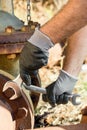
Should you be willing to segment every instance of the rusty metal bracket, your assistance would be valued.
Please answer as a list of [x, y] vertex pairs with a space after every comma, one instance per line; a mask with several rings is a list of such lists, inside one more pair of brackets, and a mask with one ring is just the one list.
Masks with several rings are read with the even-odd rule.
[[[5, 71], [3, 74], [3, 71], [0, 71], [0, 120], [2, 120], [6, 119], [5, 122], [0, 121], [0, 129], [8, 130], [6, 129], [9, 128], [9, 130], [15, 130], [32, 129], [34, 126], [34, 112], [32, 104], [31, 97], [30, 99], [28, 94], [28, 98], [26, 95], [23, 89], [22, 91], [18, 88], [11, 88], [10, 90], [10, 86], [3, 91], [4, 87], [3, 89], [5, 83], [9, 80], [12, 80], [9, 78], [9, 74], [7, 77], [7, 72], [5, 76]], [[10, 100], [9, 95], [10, 97], [14, 95], [14, 93], [18, 93], [16, 92], [20, 93], [19, 96], [18, 96], [12, 100]], [[12, 128], [15, 127], [14, 129]]]
[[27, 41], [31, 36], [33, 34], [36, 27], [40, 25], [36, 22], [33, 23], [31, 20], [30, 26], [23, 26], [20, 31], [16, 31], [13, 27], [10, 26], [5, 29], [5, 32], [1, 33], [0, 34], [0, 54], [9, 54], [16, 53], [20, 53], [22, 49]]

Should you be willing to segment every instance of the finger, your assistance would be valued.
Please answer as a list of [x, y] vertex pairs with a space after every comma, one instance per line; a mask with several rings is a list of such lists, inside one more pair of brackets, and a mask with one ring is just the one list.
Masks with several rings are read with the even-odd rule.
[[63, 104], [63, 102], [64, 94], [60, 95], [58, 96], [57, 94], [56, 96], [56, 103], [57, 105], [62, 104]]
[[20, 74], [23, 81], [26, 85], [31, 85], [31, 79], [30, 75], [23, 73], [21, 74]]
[[62, 104], [67, 104], [69, 100], [69, 97], [65, 94], [63, 94], [59, 96], [56, 96], [56, 101], [57, 105]]
[[45, 102], [49, 102], [52, 107], [55, 107], [56, 102], [55, 102], [54, 98], [52, 101], [48, 99], [47, 94], [43, 94], [42, 96], [42, 100]]
[[[47, 95], [48, 101], [52, 107], [54, 107], [56, 103], [55, 95], [54, 94], [51, 90], [51, 87], [49, 91], [49, 89], [47, 89]], [[50, 93], [50, 91], [51, 91], [51, 92]]]
[[63, 104], [67, 104], [69, 100], [69, 98], [65, 93], [63, 99]]
[[54, 87], [55, 82], [54, 82], [51, 84], [47, 87], [46, 86], [46, 91], [48, 99], [49, 102], [51, 106], [55, 106], [56, 102], [55, 96]]
[[49, 102], [52, 107], [54, 107], [56, 103], [55, 96], [55, 95], [49, 97]]

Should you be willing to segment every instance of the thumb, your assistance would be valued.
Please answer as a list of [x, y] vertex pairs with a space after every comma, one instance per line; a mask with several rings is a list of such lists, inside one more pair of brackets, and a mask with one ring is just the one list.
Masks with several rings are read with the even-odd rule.
[[50, 86], [46, 88], [48, 101], [52, 107], [54, 107], [56, 103], [56, 98], [52, 88], [52, 86]]
[[20, 75], [23, 81], [26, 85], [31, 85], [31, 78], [29, 74], [24, 73], [20, 73]]

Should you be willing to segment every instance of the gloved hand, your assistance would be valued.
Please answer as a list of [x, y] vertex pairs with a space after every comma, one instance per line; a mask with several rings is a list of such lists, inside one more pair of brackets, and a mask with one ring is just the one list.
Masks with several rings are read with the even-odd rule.
[[43, 95], [43, 99], [44, 101], [44, 96], [46, 97], [47, 96], [48, 102], [53, 106], [55, 106], [55, 104], [64, 104], [68, 103], [69, 98], [65, 95], [67, 94], [71, 94], [73, 90], [75, 83], [76, 85], [77, 80], [78, 79], [74, 77], [69, 74], [63, 70], [61, 70], [59, 76], [57, 80], [48, 86], [46, 88], [47, 94], [48, 95]]
[[49, 56], [48, 50], [53, 46], [53, 44], [49, 38], [44, 34], [37, 29], [39, 28], [36, 28], [34, 33], [30, 38], [23, 49], [20, 55], [19, 63], [20, 67], [20, 75], [23, 81], [28, 85], [32, 84], [31, 83], [31, 75], [36, 75], [38, 71], [38, 69], [47, 64], [48, 60], [48, 56]]

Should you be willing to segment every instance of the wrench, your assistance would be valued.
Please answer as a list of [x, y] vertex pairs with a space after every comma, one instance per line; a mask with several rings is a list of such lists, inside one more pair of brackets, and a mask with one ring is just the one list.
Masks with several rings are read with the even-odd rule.
[[[80, 95], [78, 94], [67, 94], [65, 95], [69, 98], [69, 102], [70, 100], [72, 104], [75, 105], [80, 105], [81, 104]], [[37, 86], [33, 85], [28, 86], [24, 83], [23, 82], [24, 87], [29, 90], [35, 92], [39, 93], [46, 94], [46, 89], [45, 88], [41, 88]]]
[[[33, 85], [27, 86], [23, 81], [20, 76], [19, 74], [13, 81], [9, 81], [5, 83], [7, 84], [3, 86], [6, 86], [7, 89], [9, 86], [14, 89], [14, 86], [16, 90], [17, 89], [16, 95], [19, 95], [18, 90], [19, 89], [17, 88], [22, 89], [22, 85], [23, 86], [28, 90], [38, 93], [46, 94], [46, 90], [47, 89], [43, 88]], [[80, 97], [80, 95], [76, 94], [66, 94], [67, 97], [68, 95], [69, 101], [72, 101], [70, 102], [74, 105], [78, 105], [82, 102], [79, 100], [78, 102], [78, 97]], [[18, 86], [18, 87], [15, 87], [15, 85]], [[12, 96], [11, 98], [13, 98]], [[15, 84], [12, 84], [13, 83]], [[5, 91], [5, 88], [4, 89]], [[14, 94], [14, 96], [15, 96], [15, 95]]]

